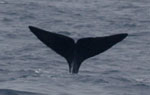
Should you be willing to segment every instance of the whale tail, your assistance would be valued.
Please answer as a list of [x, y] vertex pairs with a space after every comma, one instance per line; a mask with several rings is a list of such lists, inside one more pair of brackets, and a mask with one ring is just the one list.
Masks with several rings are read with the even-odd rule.
[[29, 28], [33, 34], [35, 34], [37, 38], [41, 40], [42, 42], [53, 50], [60, 55], [66, 59], [69, 65], [69, 72], [72, 73], [78, 73], [81, 63], [88, 58], [92, 57], [101, 53], [102, 53], [110, 48], [117, 43], [121, 41], [125, 38], [126, 38], [128, 34], [126, 33], [118, 34], [109, 36], [101, 37], [95, 37], [83, 38], [78, 40], [76, 44], [73, 39], [69, 37], [63, 35], [50, 32], [44, 30], [31, 26], [29, 26]]

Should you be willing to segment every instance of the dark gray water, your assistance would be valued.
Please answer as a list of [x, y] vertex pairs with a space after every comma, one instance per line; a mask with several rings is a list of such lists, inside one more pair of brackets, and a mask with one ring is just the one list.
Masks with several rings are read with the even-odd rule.
[[[0, 0], [0, 95], [70, 95], [149, 95], [150, 91], [150, 44], [150, 0]], [[104, 53], [89, 59], [84, 62], [81, 67], [78, 75], [72, 75], [68, 73], [68, 65], [64, 59], [48, 48], [42, 43], [29, 31], [28, 26], [30, 25], [36, 26], [43, 29], [69, 36], [75, 39], [78, 39], [84, 37], [88, 37], [105, 36], [113, 34], [122, 33], [129, 33], [129, 36], [123, 41], [115, 46]]]

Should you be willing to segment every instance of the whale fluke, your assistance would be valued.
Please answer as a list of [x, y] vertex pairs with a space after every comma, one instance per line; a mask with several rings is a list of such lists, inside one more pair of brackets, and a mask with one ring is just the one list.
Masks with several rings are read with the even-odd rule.
[[69, 65], [69, 72], [72, 73], [78, 73], [81, 63], [88, 58], [92, 57], [101, 53], [102, 53], [110, 48], [114, 45], [121, 41], [129, 35], [127, 33], [123, 33], [109, 36], [101, 37], [91, 37], [79, 39], [75, 44], [75, 42], [72, 38], [59, 34], [54, 33], [43, 30], [32, 26], [29, 26], [29, 28], [33, 34], [35, 34], [38, 39], [39, 39], [45, 44], [57, 53], [64, 57], [67, 61]]
[[68, 54], [71, 54], [72, 49], [75, 43], [74, 44], [74, 40], [66, 36], [50, 32], [40, 29], [35, 27], [29, 26], [29, 30], [30, 29], [32, 33], [34, 33], [37, 37], [38, 38], [45, 44], [59, 54], [67, 59], [69, 59], [67, 58], [71, 55]]

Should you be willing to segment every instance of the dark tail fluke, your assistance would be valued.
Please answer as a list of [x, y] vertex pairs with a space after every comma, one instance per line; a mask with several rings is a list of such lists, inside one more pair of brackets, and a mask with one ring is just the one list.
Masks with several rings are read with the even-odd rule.
[[52, 49], [57, 53], [64, 57], [67, 61], [69, 65], [69, 69], [70, 73], [78, 73], [81, 63], [88, 58], [92, 57], [103, 52], [107, 50], [117, 43], [121, 41], [125, 38], [126, 38], [128, 34], [125, 33], [113, 35], [111, 36], [100, 37], [90, 38], [83, 38], [78, 40], [76, 44], [73, 39], [69, 37], [63, 35], [50, 32], [44, 30], [31, 26], [29, 26], [29, 28], [33, 34], [35, 34], [37, 38], [38, 38], [45, 44]]
[[78, 40], [77, 43], [77, 52], [79, 57], [80, 55], [80, 58], [81, 62], [88, 58], [92, 57], [96, 55], [104, 52], [105, 51], [109, 49], [114, 45], [121, 41], [125, 38], [126, 38], [128, 34], [124, 33], [120, 34], [118, 34], [110, 36], [100, 37], [90, 38], [92, 37], [87, 38], [83, 38]]
[[72, 48], [74, 45], [74, 40], [72, 38], [62, 35], [46, 31], [32, 26], [29, 26], [29, 28], [33, 34], [35, 34], [38, 39], [39, 39], [45, 44], [52, 49], [57, 53], [66, 58], [67, 59], [69, 58], [71, 53], [69, 52], [71, 52], [73, 48]]

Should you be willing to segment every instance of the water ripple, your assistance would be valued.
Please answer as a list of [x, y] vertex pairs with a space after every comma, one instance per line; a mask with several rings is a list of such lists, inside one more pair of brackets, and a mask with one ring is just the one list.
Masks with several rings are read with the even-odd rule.
[[24, 91], [15, 90], [9, 89], [0, 89], [0, 95], [44, 95], [46, 94], [37, 93]]

